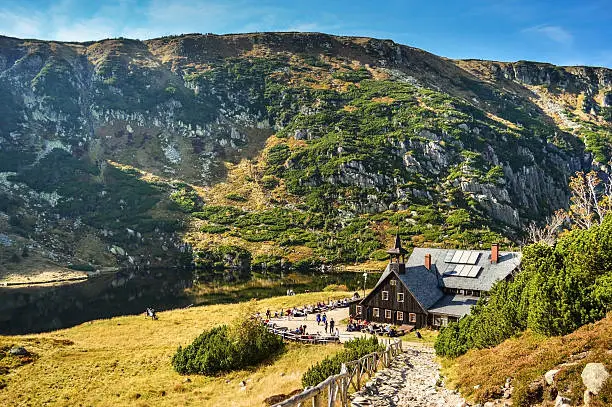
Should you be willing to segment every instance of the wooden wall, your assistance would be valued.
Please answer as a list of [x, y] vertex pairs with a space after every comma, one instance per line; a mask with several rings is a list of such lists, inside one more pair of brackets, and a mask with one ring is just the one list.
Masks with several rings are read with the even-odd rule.
[[[421, 307], [416, 300], [395, 274], [392, 273], [371, 293], [359, 304], [351, 305], [349, 313], [356, 318], [364, 319], [372, 322], [387, 323], [398, 325], [407, 324], [416, 326], [416, 328], [421, 328], [427, 325], [427, 314]], [[403, 320], [397, 320], [397, 311], [401, 311], [405, 314]], [[410, 322], [409, 317], [410, 312], [416, 314], [416, 322]], [[397, 293], [404, 293], [404, 302], [398, 302]], [[391, 320], [385, 317], [385, 310], [392, 310]], [[388, 291], [388, 300], [382, 300], [382, 291]], [[357, 305], [361, 305], [363, 310], [360, 316], [356, 311]], [[374, 308], [379, 308], [379, 317], [374, 317]], [[391, 283], [395, 280], [395, 286]]]

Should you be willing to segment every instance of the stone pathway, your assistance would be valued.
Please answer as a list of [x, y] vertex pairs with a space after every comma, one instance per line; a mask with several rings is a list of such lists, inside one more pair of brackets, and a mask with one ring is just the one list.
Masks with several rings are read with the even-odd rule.
[[354, 394], [352, 398], [352, 407], [359, 407], [371, 406], [376, 407], [435, 407], [450, 406], [454, 407], [467, 405], [458, 392], [452, 391], [440, 386], [439, 379], [439, 367], [435, 360], [433, 350], [427, 349], [409, 348], [405, 353], [398, 355], [389, 368], [378, 372], [365, 386], [361, 391]]

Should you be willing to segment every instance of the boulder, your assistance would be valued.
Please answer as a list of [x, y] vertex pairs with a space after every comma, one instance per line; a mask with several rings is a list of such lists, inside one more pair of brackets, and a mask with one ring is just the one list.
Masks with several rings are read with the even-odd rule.
[[545, 373], [544, 378], [546, 382], [549, 386], [552, 385], [553, 385], [555, 376], [561, 370], [557, 369], [552, 369]]
[[608, 379], [610, 375], [602, 363], [588, 363], [583, 370], [581, 375], [583, 383], [588, 391], [592, 392], [595, 395], [599, 393], [604, 385]]
[[556, 396], [558, 397], [555, 400], [555, 407], [571, 407], [571, 400], [568, 398], [560, 396]]
[[28, 356], [30, 353], [23, 347], [13, 347], [9, 350], [9, 354], [15, 356]]

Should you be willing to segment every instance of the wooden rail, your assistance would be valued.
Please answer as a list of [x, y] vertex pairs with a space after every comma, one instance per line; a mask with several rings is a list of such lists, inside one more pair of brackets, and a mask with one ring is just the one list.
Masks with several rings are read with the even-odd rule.
[[357, 360], [349, 362], [342, 365], [341, 373], [329, 377], [319, 384], [300, 393], [280, 403], [275, 404], [273, 407], [304, 407], [308, 406], [317, 407], [335, 407], [339, 406], [344, 407], [349, 407], [349, 393], [352, 391], [358, 391], [366, 382], [366, 375], [368, 380], [372, 377], [377, 370], [387, 368], [395, 356], [402, 352], [402, 345], [401, 340], [396, 340], [392, 343], [388, 344], [385, 351], [371, 353]]

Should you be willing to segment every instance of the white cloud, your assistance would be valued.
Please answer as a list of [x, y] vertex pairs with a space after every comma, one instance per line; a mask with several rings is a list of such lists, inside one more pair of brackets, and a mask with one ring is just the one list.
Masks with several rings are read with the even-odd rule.
[[523, 30], [523, 32], [529, 33], [533, 33], [538, 34], [550, 40], [563, 45], [571, 45], [573, 42], [573, 35], [568, 31], [562, 27], [554, 25], [540, 25], [538, 26], [530, 27]]
[[26, 13], [14, 12], [7, 10], [0, 10], [0, 34], [22, 38], [38, 38], [41, 34], [42, 16], [36, 13]]
[[197, 32], [206, 33], [211, 32], [219, 34], [228, 33], [275, 31], [299, 31], [342, 32], [344, 28], [336, 16], [322, 11], [315, 17], [311, 16], [307, 19], [294, 15], [291, 3], [265, 4], [258, 4], [245, 0], [238, 0], [234, 2], [222, 2], [207, 0], [150, 0], [145, 3], [141, 3], [135, 0], [113, 0], [102, 3], [95, 11], [86, 15], [80, 15], [81, 5], [78, 0], [59, 0], [54, 2], [46, 9], [34, 12], [30, 9], [18, 6], [0, 5], [0, 34], [24, 38], [33, 38], [63, 41], [88, 41], [121, 36], [131, 38], [145, 39], [168, 35]]

